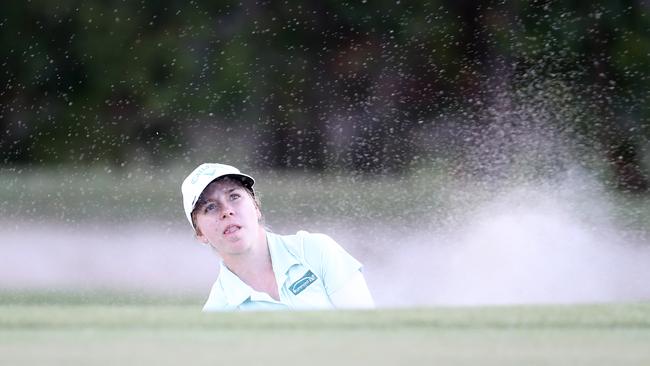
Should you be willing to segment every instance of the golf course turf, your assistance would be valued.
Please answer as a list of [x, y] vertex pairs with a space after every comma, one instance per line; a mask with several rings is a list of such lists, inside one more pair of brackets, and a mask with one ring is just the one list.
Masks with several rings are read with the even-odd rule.
[[0, 306], [0, 365], [107, 365], [136, 364], [175, 365], [182, 364], [203, 365], [254, 364], [363, 365], [426, 364], [451, 365], [650, 365], [650, 304], [547, 305], [543, 306], [442, 307], [357, 311], [236, 313], [200, 313], [200, 306], [184, 304], [145, 304], [19, 303], [3, 302]]

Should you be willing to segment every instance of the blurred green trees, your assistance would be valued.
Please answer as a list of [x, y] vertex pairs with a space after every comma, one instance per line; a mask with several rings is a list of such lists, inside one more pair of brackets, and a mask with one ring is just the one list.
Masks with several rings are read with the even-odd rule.
[[482, 111], [503, 102], [498, 90], [555, 81], [563, 82], [581, 110], [579, 118], [560, 121], [577, 134], [589, 135], [612, 166], [626, 165], [631, 185], [648, 186], [641, 160], [650, 136], [650, 10], [643, 1], [562, 2], [382, 1], [324, 2], [276, 1], [180, 1], [34, 0], [25, 2], [0, 4], [0, 149], [3, 164], [109, 164], [121, 167], [138, 161], [159, 164], [180, 160], [196, 160], [207, 145], [214, 145], [215, 160], [228, 153], [263, 166], [314, 169], [338, 168], [380, 173], [402, 171], [433, 156], [460, 153], [467, 130], [480, 131], [491, 123]]

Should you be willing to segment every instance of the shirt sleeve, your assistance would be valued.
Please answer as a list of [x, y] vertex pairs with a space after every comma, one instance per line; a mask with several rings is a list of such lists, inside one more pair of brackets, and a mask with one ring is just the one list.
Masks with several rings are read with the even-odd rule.
[[374, 308], [374, 301], [367, 286], [363, 274], [358, 270], [342, 287], [331, 295], [330, 298], [336, 308], [355, 309], [370, 309]]
[[308, 233], [304, 231], [297, 233], [303, 237], [303, 245], [304, 253], [308, 263], [319, 265], [317, 269], [324, 284], [328, 296], [330, 296], [345, 285], [350, 280], [362, 269], [362, 264], [341, 247], [339, 244], [330, 237], [324, 234]]

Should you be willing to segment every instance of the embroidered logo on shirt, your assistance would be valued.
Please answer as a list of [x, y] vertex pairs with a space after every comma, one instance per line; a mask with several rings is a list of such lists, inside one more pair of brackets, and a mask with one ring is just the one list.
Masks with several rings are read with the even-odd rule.
[[311, 272], [311, 270], [307, 271], [302, 277], [292, 284], [289, 288], [290, 291], [295, 295], [299, 294], [301, 292], [305, 289], [311, 284], [317, 280], [317, 279], [316, 275]]

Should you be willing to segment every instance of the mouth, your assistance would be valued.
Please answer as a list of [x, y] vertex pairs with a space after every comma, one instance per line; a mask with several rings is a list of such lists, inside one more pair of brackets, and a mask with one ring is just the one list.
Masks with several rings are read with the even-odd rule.
[[224, 235], [229, 235], [234, 233], [240, 230], [241, 228], [241, 226], [232, 224], [230, 225], [228, 225], [223, 232]]

